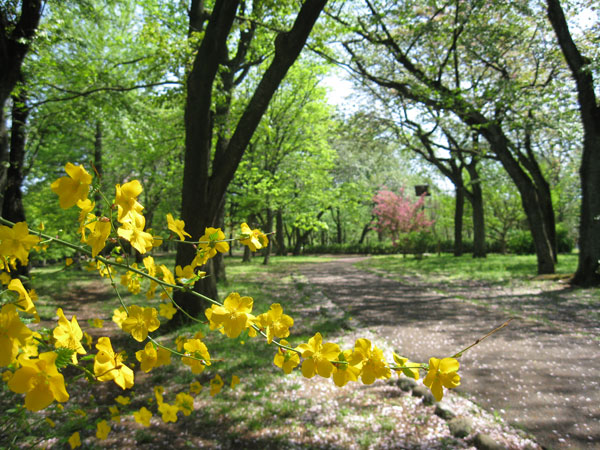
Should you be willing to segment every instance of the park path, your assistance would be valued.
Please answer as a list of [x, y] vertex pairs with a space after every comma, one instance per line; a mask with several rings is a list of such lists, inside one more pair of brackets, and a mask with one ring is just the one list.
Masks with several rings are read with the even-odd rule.
[[399, 353], [414, 360], [425, 361], [429, 356], [443, 357], [451, 355], [483, 336], [509, 318], [505, 305], [519, 305], [518, 310], [526, 312], [525, 317], [537, 317], [533, 306], [544, 304], [546, 309], [540, 320], [517, 318], [510, 325], [464, 354], [460, 360], [462, 380], [458, 389], [489, 410], [495, 410], [513, 425], [522, 427], [533, 434], [545, 448], [600, 449], [600, 343], [598, 331], [599, 322], [588, 315], [557, 308], [553, 314], [552, 305], [562, 305], [561, 296], [578, 295], [572, 290], [545, 292], [540, 290], [526, 293], [497, 288], [479, 283], [448, 286], [430, 284], [395, 273], [393, 279], [359, 269], [353, 265], [365, 257], [341, 257], [328, 262], [300, 266], [298, 270], [306, 280], [341, 308], [352, 316], [357, 327], [372, 330], [374, 334], [385, 338]]

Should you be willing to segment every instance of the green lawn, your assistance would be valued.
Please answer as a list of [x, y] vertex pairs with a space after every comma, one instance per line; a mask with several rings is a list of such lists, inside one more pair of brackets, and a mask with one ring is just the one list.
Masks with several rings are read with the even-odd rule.
[[[513, 255], [489, 254], [486, 258], [475, 259], [470, 255], [465, 255], [458, 257], [448, 254], [435, 255], [427, 254], [420, 259], [413, 257], [404, 257], [400, 255], [394, 255], [374, 256], [357, 264], [361, 269], [388, 273], [420, 277], [427, 281], [445, 281], [476, 280], [499, 283], [528, 280], [534, 278], [537, 272], [536, 256], [532, 255]], [[577, 254], [560, 254], [555, 273], [567, 276], [574, 273], [577, 263]]]

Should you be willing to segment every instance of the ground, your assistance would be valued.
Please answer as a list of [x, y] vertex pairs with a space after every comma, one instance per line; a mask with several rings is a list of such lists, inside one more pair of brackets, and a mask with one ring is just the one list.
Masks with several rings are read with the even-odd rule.
[[[223, 374], [226, 385], [231, 374], [239, 374], [243, 382], [234, 389], [227, 389], [213, 398], [208, 395], [209, 370], [194, 377], [187, 368], [170, 366], [137, 377], [133, 392], [124, 392], [112, 383], [89, 384], [82, 380], [68, 387], [73, 400], [67, 406], [69, 420], [53, 406], [43, 413], [63, 427], [57, 437], [42, 439], [40, 444], [49, 448], [63, 448], [70, 433], [80, 429], [84, 446], [91, 448], [326, 448], [473, 448], [476, 433], [486, 433], [504, 448], [600, 448], [598, 334], [600, 321], [590, 298], [598, 292], [573, 290], [553, 280], [513, 285], [425, 278], [383, 270], [366, 257], [321, 258], [318, 263], [280, 263], [277, 259], [269, 271], [249, 270], [234, 274], [258, 301], [259, 295], [281, 303], [296, 321], [291, 334], [303, 340], [320, 330], [327, 339], [349, 348], [357, 337], [366, 337], [389, 354], [393, 350], [417, 361], [454, 354], [508, 319], [516, 317], [508, 326], [461, 356], [461, 387], [445, 395], [442, 405], [458, 416], [470, 418], [474, 427], [466, 438], [452, 437], [447, 422], [435, 414], [436, 405], [429, 405], [406, 389], [397, 376], [366, 386], [355, 383], [339, 389], [329, 379], [304, 379], [298, 372], [284, 377], [270, 362], [274, 351], [255, 340], [233, 342], [231, 348], [244, 344], [247, 351], [234, 365], [219, 365], [218, 360], [211, 368]], [[108, 284], [95, 279], [64, 289], [62, 305], [68, 318], [75, 313], [81, 324], [94, 317], [110, 318], [115, 296]], [[195, 412], [166, 425], [155, 413], [149, 429], [134, 422], [132, 412], [145, 405], [154, 410], [152, 387], [158, 385], [165, 387], [165, 400], [171, 402], [177, 392], [188, 392], [190, 382], [198, 380], [206, 387], [194, 399]], [[121, 419], [110, 422], [112, 429], [106, 442], [95, 439], [95, 421], [104, 418], [117, 395], [130, 395], [132, 404], [120, 407]], [[88, 328], [96, 337], [110, 335], [115, 348], [135, 348], [136, 343], [122, 334], [109, 319], [102, 328]], [[78, 416], [77, 405], [89, 412], [87, 417]], [[220, 335], [208, 348], [218, 348]], [[58, 304], [45, 304], [52, 311]]]

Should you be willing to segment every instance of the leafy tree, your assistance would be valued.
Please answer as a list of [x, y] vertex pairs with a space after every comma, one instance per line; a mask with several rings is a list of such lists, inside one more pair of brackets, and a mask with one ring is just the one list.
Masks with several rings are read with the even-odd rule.
[[530, 144], [533, 121], [528, 115], [542, 100], [541, 93], [548, 91], [558, 65], [544, 50], [544, 34], [536, 32], [544, 27], [525, 2], [509, 6], [496, 3], [466, 2], [424, 5], [420, 2], [394, 2], [364, 0], [366, 5], [336, 19], [350, 31], [344, 41], [344, 48], [350, 59], [348, 64], [360, 78], [390, 95], [422, 104], [432, 109], [456, 116], [471, 129], [485, 138], [520, 192], [536, 247], [539, 274], [554, 272], [555, 250], [554, 216], [549, 188]]
[[433, 225], [433, 221], [426, 219], [424, 208], [425, 200], [425, 192], [416, 201], [412, 201], [405, 193], [403, 187], [398, 194], [382, 187], [373, 199], [375, 206], [372, 213], [378, 218], [374, 228], [379, 232], [389, 234], [395, 246], [401, 235], [405, 235], [413, 232], [426, 231]]
[[[14, 131], [14, 145], [15, 153], [9, 158], [9, 143], [5, 120], [5, 105], [18, 82], [22, 82], [22, 67], [24, 59], [30, 48], [42, 14], [43, 8], [43, 0], [24, 0], [18, 1], [3, 2], [0, 8], [0, 209], [4, 210], [3, 206], [5, 195], [5, 190], [8, 181], [11, 191], [15, 191], [15, 186], [20, 184], [20, 164], [22, 166], [24, 142], [24, 124], [27, 114], [24, 104], [27, 95], [23, 93], [16, 95], [14, 108], [16, 129]], [[8, 208], [11, 213], [16, 210], [20, 209], [22, 214], [22, 207], [19, 208], [20, 197]], [[10, 174], [7, 170], [7, 162], [10, 169]], [[11, 180], [6, 180], [9, 175]]]
[[[187, 94], [185, 112], [185, 126], [186, 130], [182, 200], [182, 217], [190, 234], [196, 239], [203, 235], [206, 227], [216, 224], [223, 207], [225, 194], [246, 149], [273, 95], [291, 66], [299, 55], [320, 13], [326, 4], [326, 0], [306, 0], [298, 12], [290, 29], [278, 33], [274, 40], [273, 56], [234, 127], [229, 124], [227, 139], [213, 151], [213, 138], [216, 134], [214, 116], [214, 96], [218, 94], [217, 75], [220, 67], [226, 69], [235, 56], [230, 54], [230, 48], [241, 48], [233, 42], [239, 37], [238, 43], [242, 44], [244, 33], [239, 33], [240, 27], [249, 25], [255, 13], [261, 18], [263, 3], [254, 1], [250, 12], [245, 10], [246, 3], [239, 0], [216, 0], [210, 12], [203, 1], [192, 0], [190, 11], [190, 30], [203, 35], [187, 79]], [[194, 296], [181, 295], [175, 300], [192, 315], [200, 314], [201, 306]], [[212, 297], [217, 297], [215, 277], [208, 277], [198, 282], [194, 288]], [[189, 246], [183, 246], [178, 249], [176, 263], [183, 266], [194, 258], [194, 249]]]
[[580, 49], [573, 39], [562, 8], [558, 0], [547, 0], [547, 14], [554, 30], [562, 53], [568, 65], [576, 85], [581, 122], [584, 130], [583, 141], [583, 152], [580, 170], [582, 197], [581, 205], [579, 246], [580, 250], [578, 267], [572, 283], [580, 285], [595, 285], [600, 283], [600, 276], [598, 272], [600, 257], [600, 197], [597, 192], [600, 181], [600, 110], [596, 96], [594, 77], [590, 58], [583, 55]]

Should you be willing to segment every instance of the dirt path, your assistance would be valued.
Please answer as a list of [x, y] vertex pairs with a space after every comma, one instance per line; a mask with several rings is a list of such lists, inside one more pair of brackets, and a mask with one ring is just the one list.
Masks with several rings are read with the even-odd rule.
[[548, 448], [583, 448], [600, 449], [600, 346], [597, 315], [577, 313], [576, 308], [563, 308], [577, 292], [520, 291], [481, 285], [452, 286], [428, 285], [413, 279], [398, 281], [360, 270], [353, 265], [362, 258], [346, 257], [314, 265], [303, 266], [298, 270], [317, 288], [358, 322], [358, 327], [370, 329], [376, 335], [385, 337], [392, 346], [411, 359], [423, 361], [430, 356], [444, 357], [452, 354], [484, 335], [510, 317], [506, 305], [524, 312], [525, 317], [538, 317], [538, 320], [516, 319], [506, 328], [465, 354], [461, 359], [462, 384], [459, 389], [486, 408], [496, 410], [513, 425], [520, 426], [534, 434], [540, 443]]

